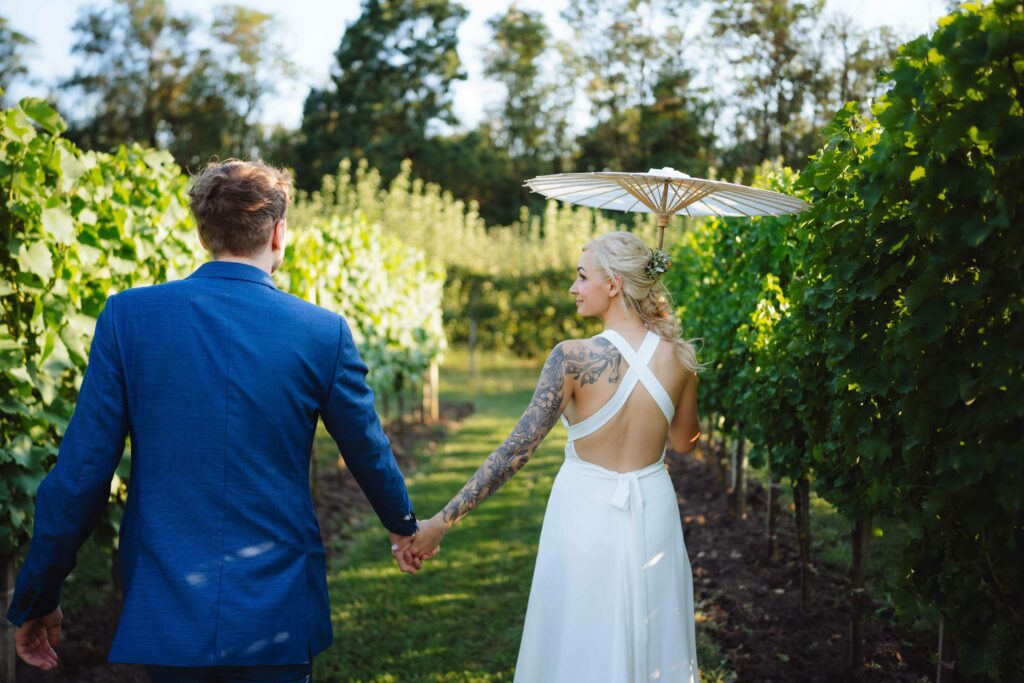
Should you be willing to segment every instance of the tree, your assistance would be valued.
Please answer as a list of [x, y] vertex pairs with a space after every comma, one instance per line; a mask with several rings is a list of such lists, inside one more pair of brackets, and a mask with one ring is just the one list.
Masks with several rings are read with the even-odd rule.
[[495, 80], [504, 87], [505, 95], [503, 101], [494, 118], [494, 138], [497, 144], [506, 150], [518, 167], [530, 167], [531, 172], [538, 170], [558, 156], [567, 124], [567, 111], [565, 105], [554, 100], [556, 85], [545, 80], [541, 71], [541, 59], [552, 54], [550, 46], [550, 32], [540, 12], [519, 9], [514, 2], [505, 14], [493, 16], [487, 23], [493, 34], [491, 46], [484, 54], [484, 75]]
[[193, 16], [171, 14], [165, 0], [117, 0], [109, 7], [86, 9], [73, 27], [78, 39], [72, 51], [84, 61], [61, 87], [84, 94], [84, 112], [72, 122], [70, 136], [84, 147], [106, 149], [122, 143], [138, 142], [170, 150], [180, 164], [198, 164], [210, 156], [252, 156], [261, 136], [255, 119], [261, 100], [274, 91], [276, 78], [292, 71], [275, 36], [276, 22], [271, 15], [231, 5], [217, 8], [212, 26], [208, 27], [210, 40], [197, 40], [201, 27]]
[[829, 46], [831, 52], [838, 57], [838, 62], [828, 71], [826, 82], [829, 89], [822, 101], [823, 127], [829, 123], [839, 109], [848, 101], [856, 101], [868, 106], [881, 95], [888, 83], [879, 77], [879, 72], [891, 65], [896, 58], [901, 38], [889, 27], [884, 26], [874, 30], [865, 30], [856, 26], [851, 16], [837, 13], [826, 22], [822, 43]]
[[592, 126], [578, 140], [577, 167], [581, 170], [643, 170], [656, 165], [677, 167], [694, 173], [706, 171], [710, 143], [703, 120], [709, 109], [693, 87], [693, 75], [679, 49], [687, 43], [682, 19], [685, 3], [656, 0], [619, 0], [609, 3], [596, 0], [572, 0], [564, 14], [566, 21], [575, 27], [575, 63], [591, 106]]
[[615, 112], [652, 101], [653, 88], [667, 59], [685, 43], [680, 15], [687, 2], [676, 0], [571, 0], [562, 17], [574, 30], [575, 55], [583, 78], [585, 92], [590, 102], [592, 114], [598, 122], [610, 120]]
[[795, 144], [815, 129], [805, 110], [812, 103], [812, 91], [819, 72], [819, 60], [813, 50], [812, 36], [816, 34], [817, 21], [823, 6], [823, 0], [719, 0], [712, 11], [710, 22], [716, 47], [735, 69], [735, 91], [722, 94], [723, 100], [735, 102], [730, 108], [733, 128], [734, 148], [724, 158], [725, 166], [751, 166], [763, 160], [781, 156], [787, 164], [800, 165], [810, 150]]
[[[0, 88], [6, 89], [10, 87], [11, 83], [28, 75], [28, 70], [24, 62], [24, 55], [25, 49], [34, 44], [34, 40], [12, 28], [5, 17], [0, 16]], [[4, 104], [5, 95], [0, 95], [0, 105]]]
[[[575, 88], [566, 88], [563, 81], [562, 46], [552, 44], [549, 30], [540, 12], [520, 9], [514, 2], [505, 13], [493, 16], [487, 22], [493, 38], [484, 55], [484, 75], [503, 86], [504, 95], [500, 103], [489, 110], [489, 120], [482, 124], [478, 133], [490, 141], [491, 151], [480, 150], [483, 154], [478, 163], [492, 169], [504, 181], [498, 186], [483, 186], [479, 176], [470, 196], [480, 201], [482, 214], [491, 222], [510, 223], [517, 219], [520, 208], [527, 204], [539, 209], [544, 202], [521, 185], [524, 179], [560, 170], [571, 142], [569, 138], [569, 116]], [[504, 157], [507, 167], [501, 172], [493, 164]]]
[[305, 103], [301, 128], [303, 138], [295, 164], [300, 186], [314, 189], [324, 175], [334, 173], [343, 158], [365, 158], [388, 179], [397, 174], [403, 158], [410, 158], [418, 172], [430, 163], [426, 155], [428, 137], [442, 126], [455, 124], [450, 90], [454, 81], [466, 78], [457, 51], [457, 29], [468, 13], [462, 6], [450, 0], [363, 0], [361, 16], [346, 29], [335, 55], [336, 64], [328, 87], [311, 89]]
[[710, 122], [713, 103], [692, 87], [693, 73], [685, 67], [667, 64], [652, 87], [653, 101], [614, 113], [609, 120], [599, 122], [580, 137], [576, 161], [578, 169], [593, 171], [606, 170], [645, 171], [649, 168], [672, 167], [696, 175], [705, 175], [713, 158], [714, 148]]

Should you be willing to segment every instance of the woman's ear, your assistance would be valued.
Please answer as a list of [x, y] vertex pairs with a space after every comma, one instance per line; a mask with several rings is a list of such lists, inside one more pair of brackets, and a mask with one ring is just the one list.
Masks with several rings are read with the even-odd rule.
[[618, 276], [610, 276], [607, 280], [609, 298], [615, 298], [622, 289], [622, 279]]

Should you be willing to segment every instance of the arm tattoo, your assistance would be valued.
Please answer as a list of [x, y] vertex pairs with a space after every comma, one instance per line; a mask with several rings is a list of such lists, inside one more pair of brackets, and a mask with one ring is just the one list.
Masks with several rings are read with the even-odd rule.
[[596, 383], [605, 370], [610, 368], [611, 372], [608, 379], [609, 383], [618, 383], [620, 376], [622, 358], [613, 345], [604, 338], [598, 337], [594, 341], [598, 346], [597, 350], [584, 345], [568, 354], [565, 364], [565, 371], [567, 375], [579, 381], [581, 385]]
[[487, 498], [524, 466], [540, 443], [549, 432], [561, 414], [565, 388], [565, 367], [568, 359], [560, 344], [553, 350], [543, 368], [537, 387], [527, 408], [510, 435], [502, 445], [489, 456], [463, 488], [442, 511], [442, 517], [446, 525], [450, 526]]
[[622, 358], [613, 345], [603, 339], [598, 339], [598, 349], [583, 344], [566, 352], [561, 343], [553, 350], [543, 368], [537, 387], [525, 412], [505, 442], [489, 456], [463, 488], [442, 511], [442, 518], [447, 526], [451, 526], [497, 490], [528, 462], [533, 453], [550, 431], [562, 413], [566, 376], [585, 384], [596, 383], [606, 370], [610, 370], [609, 383], [617, 383], [620, 379]]

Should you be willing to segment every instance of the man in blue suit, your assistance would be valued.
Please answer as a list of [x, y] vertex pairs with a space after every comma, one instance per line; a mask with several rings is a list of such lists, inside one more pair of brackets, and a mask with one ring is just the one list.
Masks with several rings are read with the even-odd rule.
[[317, 421], [321, 418], [391, 538], [392, 548], [403, 571], [414, 573], [420, 562], [407, 549], [418, 527], [403, 479], [379, 422], [364, 366], [344, 318], [276, 289], [270, 277], [283, 261], [291, 177], [262, 163], [230, 160], [207, 167], [189, 193], [201, 240], [214, 258], [186, 279], [111, 295], [98, 319], [86, 374], [55, 466], [38, 488], [33, 536], [7, 615], [16, 626], [16, 647], [24, 661], [44, 669], [56, 667], [62, 582], [74, 567], [76, 552], [94, 528], [108, 498], [112, 476], [130, 435], [132, 452], [130, 490], [120, 531], [124, 604], [109, 661], [145, 664], [153, 681], [309, 681], [313, 657], [332, 643], [324, 552], [310, 494], [308, 467]]

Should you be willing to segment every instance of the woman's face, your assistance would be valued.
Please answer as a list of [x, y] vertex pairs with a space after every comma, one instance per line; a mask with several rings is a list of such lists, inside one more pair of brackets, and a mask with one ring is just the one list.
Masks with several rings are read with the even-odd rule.
[[575, 297], [578, 313], [583, 316], [597, 316], [602, 314], [608, 307], [611, 301], [613, 286], [609, 279], [594, 261], [592, 253], [588, 250], [582, 252], [577, 269], [577, 278], [568, 291]]

